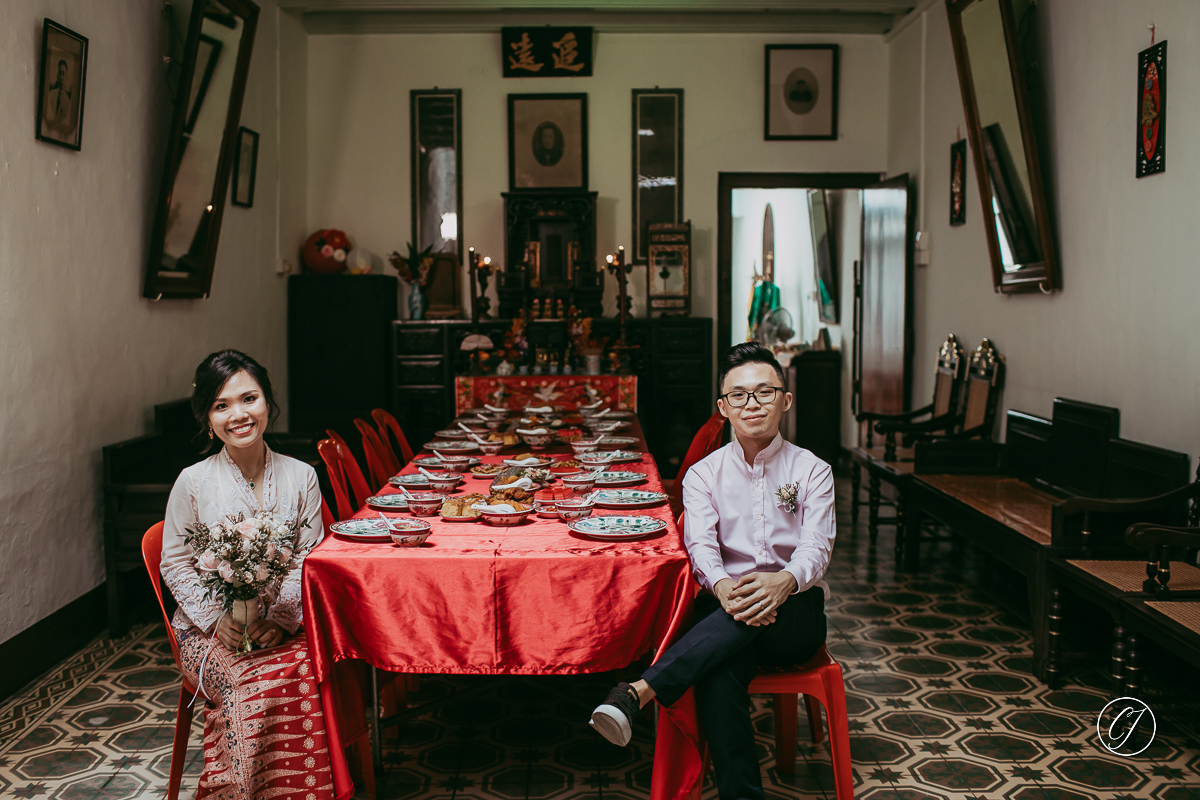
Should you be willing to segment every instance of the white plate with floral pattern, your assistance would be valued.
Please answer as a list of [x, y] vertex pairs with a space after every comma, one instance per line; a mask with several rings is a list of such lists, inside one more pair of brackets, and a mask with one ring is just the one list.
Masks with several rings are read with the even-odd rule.
[[598, 446], [603, 449], [609, 449], [638, 444], [638, 440], [634, 437], [620, 436], [610, 436], [606, 434], [604, 438], [600, 441]]
[[669, 496], [661, 492], [627, 489], [605, 489], [597, 492], [593, 499], [596, 506], [604, 508], [642, 508], [657, 505], [667, 500]]
[[608, 463], [622, 463], [637, 462], [642, 460], [643, 454], [637, 451], [621, 450], [615, 450], [605, 454], [610, 456]]
[[[433, 441], [424, 445], [424, 449], [429, 450], [437, 450], [441, 452], [460, 452], [477, 450], [479, 446], [475, 441]], [[466, 434], [460, 431], [464, 436]]]
[[646, 516], [611, 516], [594, 516], [571, 521], [568, 525], [569, 529], [589, 538], [605, 541], [616, 541], [638, 539], [654, 534], [666, 528], [668, 524], [663, 520]]
[[608, 487], [619, 486], [629, 486], [646, 480], [647, 476], [645, 473], [633, 471], [605, 471], [598, 475], [595, 482], [597, 486], [604, 486]]
[[377, 495], [367, 498], [366, 503], [369, 507], [378, 509], [391, 510], [405, 510], [408, 508], [407, 501], [402, 493], [394, 493], [392, 494]]
[[429, 486], [429, 481], [425, 476], [419, 473], [405, 474], [392, 476], [388, 480], [389, 484], [398, 486], [413, 487], [425, 487]]
[[331, 531], [339, 536], [348, 540], [363, 542], [391, 542], [388, 525], [381, 519], [361, 518], [359, 519], [351, 519], [333, 523], [330, 527]]
[[[436, 455], [423, 456], [413, 459], [413, 463], [419, 466], [430, 467], [442, 467], [442, 460]], [[483, 462], [478, 456], [469, 456], [469, 460], [468, 469]], [[441, 450], [442, 448], [436, 448]]]

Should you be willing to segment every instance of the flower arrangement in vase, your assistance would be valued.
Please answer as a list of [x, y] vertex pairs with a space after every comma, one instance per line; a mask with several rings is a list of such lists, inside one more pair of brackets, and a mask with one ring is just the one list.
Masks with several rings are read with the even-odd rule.
[[227, 517], [211, 525], [199, 522], [186, 529], [185, 539], [195, 555], [202, 585], [208, 589], [208, 598], [218, 598], [227, 612], [243, 627], [243, 642], [239, 652], [249, 652], [251, 648], [248, 632], [249, 624], [259, 619], [259, 597], [267, 587], [280, 581], [289, 571], [296, 556], [296, 544], [300, 528], [308, 526], [308, 521], [278, 521], [265, 511], [246, 520], [242, 513]]
[[526, 325], [525, 312], [521, 309], [514, 318], [511, 327], [505, 334], [504, 342], [498, 353], [503, 360], [513, 364], [523, 361], [528, 350], [528, 343], [526, 335]]
[[389, 257], [389, 261], [404, 281], [410, 285], [411, 289], [408, 300], [410, 319], [419, 320], [424, 318], [425, 299], [422, 289], [432, 277], [432, 245], [420, 251], [411, 243], [407, 243], [408, 257], [401, 256], [396, 250]]
[[576, 357], [582, 360], [586, 366], [589, 374], [598, 374], [599, 370], [600, 356], [608, 339], [604, 337], [597, 339], [593, 338], [591, 333], [592, 317], [581, 317], [577, 308], [573, 304], [567, 311], [568, 336], [570, 341], [571, 349]]

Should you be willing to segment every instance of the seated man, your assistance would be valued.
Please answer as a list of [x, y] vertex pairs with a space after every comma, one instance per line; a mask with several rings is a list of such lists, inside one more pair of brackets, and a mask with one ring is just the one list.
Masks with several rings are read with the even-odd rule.
[[606, 739], [621, 746], [630, 742], [632, 721], [653, 697], [669, 707], [694, 685], [698, 715], [711, 751], [721, 800], [751, 800], [764, 798], [751, 718], [748, 688], [761, 661], [792, 666], [809, 660], [825, 641], [824, 582], [835, 536], [834, 485], [831, 468], [808, 451], [784, 441], [778, 432], [782, 415], [791, 408], [793, 396], [784, 389], [784, 374], [773, 354], [756, 342], [735, 345], [725, 353], [720, 370], [718, 408], [730, 421], [735, 435], [732, 441], [693, 466], [683, 480], [684, 538], [695, 576], [705, 591], [695, 600], [695, 625], [633, 684], [621, 682], [592, 714], [591, 723]]

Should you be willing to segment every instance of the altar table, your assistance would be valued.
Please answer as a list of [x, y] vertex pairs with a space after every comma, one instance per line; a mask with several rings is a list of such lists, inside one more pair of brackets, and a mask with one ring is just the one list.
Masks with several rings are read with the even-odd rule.
[[[637, 513], [661, 518], [669, 524], [659, 535], [629, 542], [594, 542], [570, 531], [562, 521], [534, 518], [516, 527], [494, 527], [483, 522], [453, 523], [432, 517], [432, 534], [424, 546], [413, 548], [352, 542], [330, 535], [306, 558], [303, 576], [305, 618], [311, 656], [327, 709], [326, 720], [338, 798], [353, 794], [335, 714], [327, 710], [348, 691], [353, 671], [333, 669], [337, 662], [356, 658], [387, 672], [463, 674], [584, 674], [621, 669], [651, 650], [660, 654], [688, 626], [696, 587], [682, 540], [667, 504], [656, 507], [629, 512], [597, 509], [595, 515]], [[700, 741], [691, 692], [671, 709], [661, 709], [652, 782], [652, 800], [683, 800], [701, 776]], [[646, 472], [647, 480], [635, 488], [662, 491], [662, 481], [648, 451], [641, 462], [619, 465], [622, 470]], [[461, 490], [486, 492], [490, 479], [466, 478]], [[557, 456], [571, 452], [562, 443], [546, 451]], [[636, 421], [628, 433], [646, 444]], [[507, 456], [482, 456], [484, 463], [497, 463]], [[376, 516], [377, 512], [364, 508], [355, 517]], [[399, 491], [389, 485], [381, 493]], [[416, 472], [411, 463], [402, 472]]]
[[614, 409], [637, 410], [637, 377], [633, 375], [508, 375], [457, 376], [455, 380], [456, 413], [463, 414], [468, 409], [481, 407], [486, 404], [516, 410], [529, 405], [537, 406], [546, 404], [562, 406], [569, 410], [575, 410], [580, 403], [587, 404], [592, 400], [585, 387], [590, 387], [598, 393], [598, 398]]

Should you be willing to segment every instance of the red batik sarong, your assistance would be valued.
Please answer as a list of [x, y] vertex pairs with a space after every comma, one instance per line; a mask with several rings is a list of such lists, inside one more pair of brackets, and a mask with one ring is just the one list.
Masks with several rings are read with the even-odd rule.
[[278, 647], [238, 656], [194, 627], [186, 631], [176, 630], [183, 669], [195, 686], [203, 662], [203, 691], [196, 703], [205, 703], [205, 692], [209, 698], [204, 730], [204, 766], [196, 797], [224, 800], [262, 798], [290, 800], [332, 800], [334, 793], [323, 710], [318, 687], [309, 661], [307, 641], [302, 631]]

